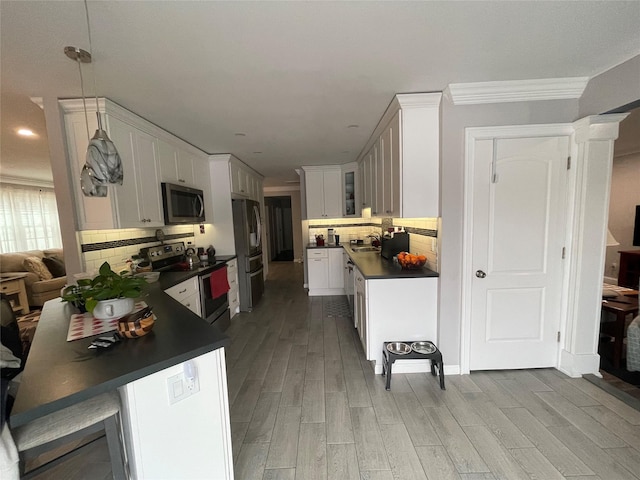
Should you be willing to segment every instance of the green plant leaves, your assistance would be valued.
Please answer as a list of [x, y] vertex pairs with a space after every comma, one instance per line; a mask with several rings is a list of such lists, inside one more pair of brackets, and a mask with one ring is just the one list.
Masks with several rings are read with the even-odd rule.
[[63, 290], [62, 300], [74, 303], [84, 303], [88, 312], [92, 312], [98, 301], [121, 298], [135, 298], [139, 297], [143, 289], [148, 283], [144, 277], [132, 277], [129, 272], [123, 271], [118, 274], [113, 271], [107, 261], [100, 266], [99, 275], [92, 279], [81, 279], [77, 281], [77, 285], [70, 285]]

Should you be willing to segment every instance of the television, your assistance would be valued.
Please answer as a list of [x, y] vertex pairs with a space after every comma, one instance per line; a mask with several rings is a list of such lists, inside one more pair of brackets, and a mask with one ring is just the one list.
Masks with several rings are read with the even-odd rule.
[[640, 246], [640, 205], [636, 205], [635, 216], [634, 228], [633, 237], [633, 243], [632, 241], [633, 246]]

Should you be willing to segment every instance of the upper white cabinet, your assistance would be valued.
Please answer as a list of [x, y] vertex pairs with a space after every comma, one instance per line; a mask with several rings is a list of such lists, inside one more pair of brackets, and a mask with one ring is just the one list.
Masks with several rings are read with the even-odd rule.
[[193, 186], [197, 178], [194, 174], [194, 165], [199, 159], [194, 159], [191, 154], [178, 146], [165, 140], [158, 139], [159, 155], [159, 165], [161, 180], [163, 182]]
[[342, 180], [342, 171], [340, 166], [328, 166], [324, 167], [308, 166], [303, 166], [305, 182], [307, 219], [322, 218], [337, 218], [342, 217], [342, 197], [343, 193]]
[[352, 217], [359, 216], [361, 211], [360, 204], [360, 195], [358, 186], [360, 182], [358, 165], [355, 161], [348, 164], [342, 165], [342, 187], [343, 209], [343, 216], [348, 217]]
[[158, 226], [164, 226], [162, 203], [159, 187], [159, 176], [157, 170], [158, 142], [155, 137], [129, 124], [114, 117], [109, 117], [108, 122], [109, 136], [118, 149], [123, 165], [123, 186], [113, 189], [117, 215], [117, 224], [120, 228]]
[[230, 173], [231, 193], [235, 195], [252, 199], [257, 201], [261, 201], [262, 193], [262, 176], [258, 174], [245, 164], [236, 158], [231, 156], [229, 163]]
[[380, 121], [379, 125], [365, 147], [364, 153], [359, 159], [363, 190], [362, 207], [371, 209], [372, 215], [382, 217], [439, 217], [439, 116], [441, 93], [426, 93], [424, 94], [400, 94], [396, 96]]
[[[88, 142], [83, 105], [80, 99], [58, 101], [63, 111], [71, 171], [75, 173], [78, 180], [73, 183], [77, 209], [78, 230], [151, 227], [164, 226], [164, 221], [160, 183], [165, 182], [182, 184], [202, 189], [205, 193], [205, 199], [212, 203], [208, 157], [194, 147], [127, 110], [106, 99], [100, 99], [100, 110], [103, 114], [103, 124], [122, 159], [124, 176], [123, 185], [108, 185], [108, 197], [85, 197], [80, 187], [79, 174], [85, 162], [85, 154]], [[98, 128], [94, 110], [88, 114], [90, 135]], [[212, 216], [208, 212], [213, 210], [212, 206], [206, 211], [208, 224], [213, 222]]]

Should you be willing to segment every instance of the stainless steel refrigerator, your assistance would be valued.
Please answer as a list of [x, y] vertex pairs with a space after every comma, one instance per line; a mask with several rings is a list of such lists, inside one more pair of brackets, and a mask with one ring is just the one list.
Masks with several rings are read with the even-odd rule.
[[260, 204], [255, 201], [247, 199], [232, 199], [232, 206], [235, 244], [238, 261], [238, 274], [240, 301], [240, 311], [251, 311], [258, 303], [264, 291], [263, 266], [262, 256]]

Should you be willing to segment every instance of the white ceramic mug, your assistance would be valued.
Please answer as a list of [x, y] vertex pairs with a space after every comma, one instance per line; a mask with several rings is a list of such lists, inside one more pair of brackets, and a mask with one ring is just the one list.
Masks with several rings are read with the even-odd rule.
[[92, 313], [94, 318], [98, 319], [107, 320], [122, 317], [132, 312], [136, 303], [133, 298], [122, 298], [120, 299], [115, 299], [99, 301]]

